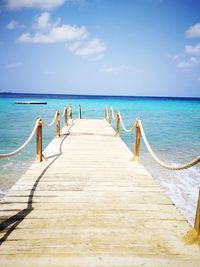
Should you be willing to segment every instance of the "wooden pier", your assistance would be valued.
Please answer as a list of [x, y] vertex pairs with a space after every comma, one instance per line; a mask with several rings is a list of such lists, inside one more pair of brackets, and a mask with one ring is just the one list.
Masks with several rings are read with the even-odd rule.
[[65, 126], [62, 131], [63, 135], [53, 140], [44, 152], [46, 160], [40, 163], [34, 163], [11, 189], [0, 204], [0, 239], [0, 266], [25, 267], [48, 266], [79, 267], [118, 266], [122, 267], [133, 266], [162, 266], [183, 267], [188, 266], [196, 267], [200, 266], [200, 250], [197, 244], [189, 245], [185, 244], [183, 237], [191, 228], [183, 216], [179, 212], [161, 188], [142, 165], [133, 161], [133, 156], [131, 152], [120, 138], [114, 137], [116, 131], [104, 120], [79, 120], [74, 120], [74, 125], [70, 127]]

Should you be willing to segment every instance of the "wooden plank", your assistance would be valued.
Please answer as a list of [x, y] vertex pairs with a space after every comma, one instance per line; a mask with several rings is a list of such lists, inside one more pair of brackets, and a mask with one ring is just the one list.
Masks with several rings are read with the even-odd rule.
[[[200, 252], [198, 245], [185, 245], [183, 237], [191, 228], [185, 219], [179, 212], [160, 187], [142, 165], [138, 165], [132, 161], [133, 155], [120, 138], [114, 137], [115, 133], [108, 123], [102, 120], [76, 120], [70, 131], [70, 135], [61, 137], [53, 140], [44, 153], [48, 160], [39, 164], [34, 163], [11, 189], [0, 204], [0, 240], [4, 240], [0, 247], [0, 266], [82, 266], [182, 266], [199, 266]], [[69, 128], [65, 126], [61, 133], [67, 133]]]

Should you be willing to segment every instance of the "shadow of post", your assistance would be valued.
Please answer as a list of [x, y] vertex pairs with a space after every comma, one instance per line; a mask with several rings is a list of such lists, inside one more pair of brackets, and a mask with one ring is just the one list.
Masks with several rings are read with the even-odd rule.
[[[64, 137], [60, 144], [59, 149], [59, 153], [55, 155], [55, 159], [52, 160], [49, 164], [42, 172], [38, 177], [33, 186], [28, 197], [27, 206], [27, 207], [16, 214], [7, 219], [0, 223], [0, 232], [5, 230], [7, 229], [7, 231], [5, 233], [0, 239], [0, 247], [2, 244], [16, 228], [26, 217], [26, 216], [34, 210], [33, 203], [34, 194], [40, 181], [46, 172], [51, 166], [62, 154], [62, 145], [64, 141], [69, 134], [66, 135], [64, 135]], [[11, 226], [8, 230], [7, 228], [10, 226]]]

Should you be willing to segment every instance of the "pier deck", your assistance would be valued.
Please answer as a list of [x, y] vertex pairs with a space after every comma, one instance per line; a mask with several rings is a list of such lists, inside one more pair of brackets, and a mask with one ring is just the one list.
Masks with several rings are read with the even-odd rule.
[[[34, 163], [11, 189], [0, 204], [0, 236], [1, 240], [0, 251], [0, 266], [4, 267], [11, 266], [27, 266], [31, 267], [40, 266], [90, 267], [107, 266], [182, 266], [199, 266], [200, 258], [200, 248], [196, 245], [184, 245], [183, 237], [191, 227], [168, 198], [160, 187], [142, 165], [138, 165], [132, 161], [132, 154], [121, 139], [114, 137], [114, 130], [104, 120], [76, 120], [70, 130], [70, 134], [53, 140], [44, 153], [48, 160], [41, 163]], [[67, 127], [62, 131], [67, 132]]]

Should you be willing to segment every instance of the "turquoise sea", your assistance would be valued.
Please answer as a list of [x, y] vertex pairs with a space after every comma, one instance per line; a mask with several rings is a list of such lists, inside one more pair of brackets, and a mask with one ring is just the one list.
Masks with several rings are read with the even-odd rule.
[[[131, 127], [136, 118], [140, 118], [150, 144], [158, 157], [163, 161], [167, 163], [184, 163], [191, 160], [200, 154], [200, 99], [184, 98], [124, 97], [98, 96], [51, 95], [13, 94], [0, 94], [0, 153], [4, 153], [12, 151], [19, 147], [27, 138], [32, 130], [37, 117], [41, 116], [48, 122], [52, 121], [56, 110], [63, 111], [64, 106], [71, 104], [73, 108], [73, 117], [77, 119], [78, 113], [78, 104], [82, 105], [82, 118], [96, 118], [103, 119], [105, 105], [112, 106], [115, 111], [120, 111], [126, 127]], [[198, 189], [200, 186], [200, 164], [190, 169], [182, 171], [171, 171], [164, 169], [154, 162], [142, 142], [141, 149], [141, 163], [147, 168], [154, 178], [158, 181], [175, 204], [181, 211], [191, 224], [193, 224], [197, 199]], [[0, 197], [15, 183], [28, 167], [35, 159], [35, 140], [33, 139], [26, 149], [16, 156], [4, 159], [0, 159]], [[44, 142], [43, 143], [44, 147], [48, 144], [55, 135], [55, 127], [43, 129]], [[132, 134], [121, 131], [123, 140], [132, 151], [134, 138]], [[48, 105], [16, 105], [14, 101], [35, 101], [37, 100], [47, 101]]]

